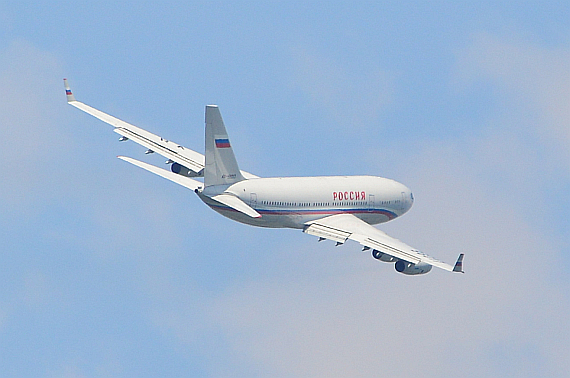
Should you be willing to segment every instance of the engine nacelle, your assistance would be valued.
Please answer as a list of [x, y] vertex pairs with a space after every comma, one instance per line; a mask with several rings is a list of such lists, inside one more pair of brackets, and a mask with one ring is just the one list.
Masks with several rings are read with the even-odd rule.
[[172, 172], [183, 176], [190, 177], [203, 177], [203, 169], [201, 172], [197, 173], [178, 163], [174, 162], [171, 166], [171, 170]]
[[392, 256], [377, 250], [373, 249], [372, 252], [372, 256], [376, 259], [385, 262], [393, 262], [397, 260], [396, 258]]
[[408, 275], [416, 275], [428, 273], [432, 269], [432, 265], [425, 263], [419, 262], [421, 263], [415, 264], [402, 260], [398, 260], [395, 264], [395, 269], [399, 272]]

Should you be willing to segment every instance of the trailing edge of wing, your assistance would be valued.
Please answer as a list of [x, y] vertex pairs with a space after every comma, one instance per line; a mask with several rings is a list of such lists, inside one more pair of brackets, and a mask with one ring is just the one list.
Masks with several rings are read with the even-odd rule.
[[119, 159], [123, 160], [139, 167], [176, 183], [194, 191], [195, 190], [204, 185], [200, 182], [187, 177], [179, 175], [170, 171], [145, 163], [129, 157], [122, 156], [118, 156]]
[[249, 206], [239, 198], [233, 195], [227, 194], [220, 194], [210, 198], [227, 206], [231, 207], [231, 208], [247, 215], [253, 218], [259, 218], [262, 216], [258, 212]]
[[333, 240], [342, 243], [347, 239], [353, 240], [368, 248], [375, 249], [387, 254], [414, 264], [425, 263], [441, 268], [448, 271], [460, 271], [463, 256], [461, 254], [455, 267], [431, 257], [388, 235], [351, 214], [338, 214], [315, 220], [307, 223], [304, 232], [313, 235]]

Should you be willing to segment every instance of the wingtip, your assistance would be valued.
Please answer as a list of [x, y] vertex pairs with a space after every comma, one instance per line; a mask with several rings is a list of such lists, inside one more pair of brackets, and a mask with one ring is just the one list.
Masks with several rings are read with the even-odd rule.
[[453, 269], [453, 273], [454, 272], [466, 273], [463, 270], [463, 261], [464, 255], [465, 254], [461, 253], [458, 258]]

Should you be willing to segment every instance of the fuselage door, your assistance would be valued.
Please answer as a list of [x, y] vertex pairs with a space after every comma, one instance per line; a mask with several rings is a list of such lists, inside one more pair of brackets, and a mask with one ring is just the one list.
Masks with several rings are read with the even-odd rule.
[[371, 212], [374, 210], [375, 204], [375, 196], [373, 195], [368, 195], [368, 211]]
[[255, 209], [257, 206], [257, 197], [256, 193], [251, 193], [250, 196], [250, 206]]

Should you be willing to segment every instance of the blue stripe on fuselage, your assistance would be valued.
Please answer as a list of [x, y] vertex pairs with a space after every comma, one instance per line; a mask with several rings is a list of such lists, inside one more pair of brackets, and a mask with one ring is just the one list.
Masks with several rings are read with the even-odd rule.
[[[321, 215], [325, 216], [339, 214], [380, 214], [385, 216], [392, 220], [399, 216], [395, 213], [385, 209], [312, 209], [314, 210], [306, 209], [261, 209], [257, 208], [256, 211], [263, 216], [264, 215], [290, 215], [294, 214], [305, 215]], [[232, 208], [220, 205], [209, 205], [210, 207], [222, 210], [238, 212], [238, 211]]]

